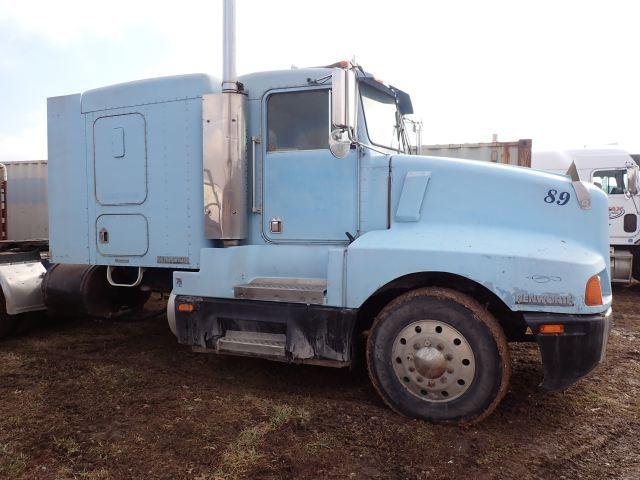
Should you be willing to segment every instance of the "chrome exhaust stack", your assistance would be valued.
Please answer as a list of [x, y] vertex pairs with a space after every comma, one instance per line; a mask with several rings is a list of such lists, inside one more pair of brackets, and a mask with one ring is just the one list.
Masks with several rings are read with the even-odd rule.
[[235, 21], [235, 0], [223, 0], [223, 16], [224, 20], [223, 29], [223, 71], [222, 88], [223, 92], [233, 92], [237, 94], [238, 90], [236, 68], [236, 44]]
[[224, 11], [223, 40], [223, 70], [222, 93], [209, 94], [203, 95], [203, 154], [205, 238], [224, 241], [224, 245], [236, 245], [238, 240], [247, 238], [248, 216], [246, 107], [247, 103], [246, 96], [241, 92], [237, 81], [235, 55], [235, 0], [223, 0]]

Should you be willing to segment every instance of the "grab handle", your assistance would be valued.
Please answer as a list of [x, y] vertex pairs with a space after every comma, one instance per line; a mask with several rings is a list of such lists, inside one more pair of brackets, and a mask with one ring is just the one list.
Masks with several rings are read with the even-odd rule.
[[145, 268], [143, 267], [138, 267], [138, 274], [136, 279], [133, 284], [121, 284], [113, 281], [112, 276], [112, 272], [113, 266], [107, 266], [107, 279], [109, 284], [116, 287], [130, 287], [128, 288], [136, 287], [140, 285], [142, 281]]
[[256, 188], [256, 146], [262, 142], [259, 136], [253, 136], [251, 140], [252, 144], [252, 213], [261, 213], [261, 209], [257, 207]]

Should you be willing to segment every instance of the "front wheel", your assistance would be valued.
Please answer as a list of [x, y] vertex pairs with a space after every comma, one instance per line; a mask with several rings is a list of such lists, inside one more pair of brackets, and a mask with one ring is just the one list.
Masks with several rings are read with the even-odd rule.
[[394, 410], [404, 415], [437, 423], [472, 423], [482, 420], [494, 410], [506, 393], [510, 374], [510, 360], [506, 337], [495, 318], [472, 298], [452, 290], [440, 288], [422, 288], [403, 294], [384, 308], [376, 318], [371, 329], [367, 345], [367, 362], [371, 380], [383, 400]]

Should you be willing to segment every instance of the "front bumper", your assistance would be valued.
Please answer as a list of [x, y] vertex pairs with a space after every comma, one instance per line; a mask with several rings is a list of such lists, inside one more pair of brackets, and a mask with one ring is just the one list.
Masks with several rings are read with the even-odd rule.
[[[600, 363], [604, 360], [607, 341], [612, 323], [612, 312], [611, 307], [607, 312], [595, 315], [572, 315], [545, 313], [525, 313], [523, 318], [534, 334], [541, 353], [544, 370], [543, 388], [550, 391], [564, 390], [589, 373]], [[564, 325], [564, 334], [539, 334], [539, 327], [544, 324]]]

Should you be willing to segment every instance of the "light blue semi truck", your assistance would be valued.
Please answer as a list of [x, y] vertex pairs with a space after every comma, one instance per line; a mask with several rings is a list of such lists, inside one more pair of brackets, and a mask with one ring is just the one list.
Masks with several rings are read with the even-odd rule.
[[435, 422], [473, 422], [490, 414], [505, 394], [510, 376], [509, 341], [536, 341], [541, 349], [546, 389], [564, 389], [592, 370], [603, 359], [611, 317], [607, 199], [602, 191], [577, 179], [520, 168], [461, 160], [411, 155], [402, 119], [412, 112], [410, 96], [347, 61], [327, 67], [253, 73], [236, 78], [234, 58], [234, 4], [225, 0], [225, 59], [223, 80], [200, 74], [144, 80], [48, 99], [50, 245], [53, 265], [42, 284], [49, 309], [102, 315], [143, 303], [149, 290], [170, 292], [167, 312], [170, 328], [180, 342], [199, 351], [254, 356], [289, 362], [345, 367], [364, 357], [373, 383], [383, 400], [398, 413]]

